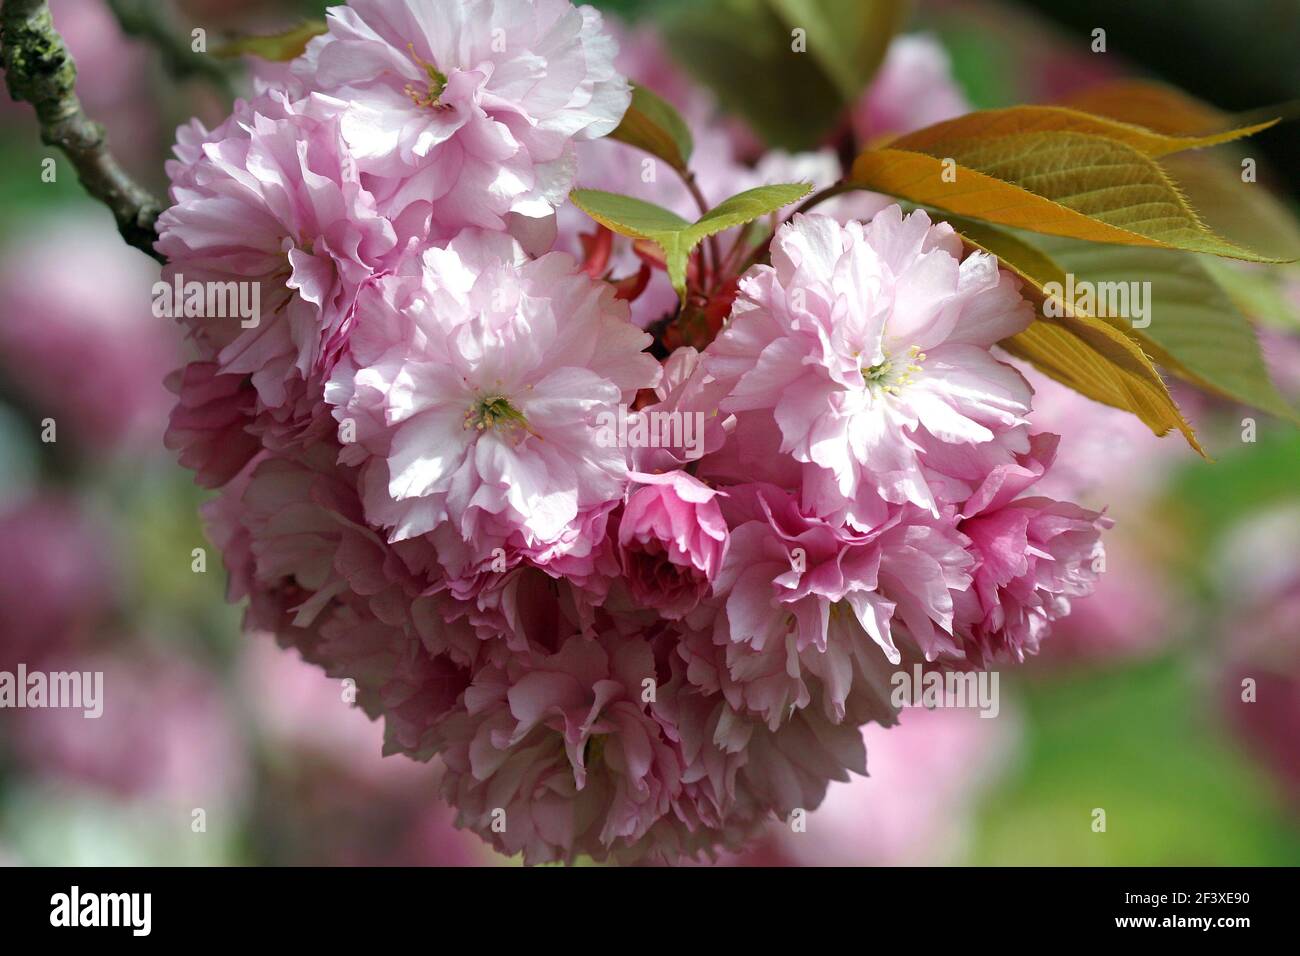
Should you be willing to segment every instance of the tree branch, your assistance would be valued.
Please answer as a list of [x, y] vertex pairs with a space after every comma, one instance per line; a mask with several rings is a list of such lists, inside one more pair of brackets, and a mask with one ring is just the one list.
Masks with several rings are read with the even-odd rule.
[[36, 108], [43, 143], [59, 148], [71, 162], [83, 187], [112, 211], [124, 240], [161, 262], [164, 258], [152, 248], [157, 237], [155, 222], [163, 207], [159, 200], [133, 180], [108, 150], [104, 128], [87, 117], [75, 92], [76, 66], [54, 25], [45, 0], [0, 0], [0, 42], [7, 85], [13, 99], [29, 102]]
[[230, 76], [224, 68], [211, 57], [195, 52], [173, 32], [169, 24], [160, 19], [163, 12], [158, 9], [157, 0], [142, 3], [138, 0], [108, 0], [108, 4], [124, 33], [151, 44], [157, 51], [168, 74], [176, 79], [199, 78], [211, 82], [227, 97], [233, 99], [235, 94]]

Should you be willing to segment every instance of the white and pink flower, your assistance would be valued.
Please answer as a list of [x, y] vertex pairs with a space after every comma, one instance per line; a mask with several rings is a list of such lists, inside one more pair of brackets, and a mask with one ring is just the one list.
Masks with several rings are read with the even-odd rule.
[[541, 565], [583, 548], [582, 537], [594, 516], [605, 513], [622, 499], [629, 478], [626, 450], [602, 439], [598, 418], [632, 402], [638, 390], [656, 384], [659, 364], [643, 351], [651, 338], [627, 322], [627, 308], [608, 285], [591, 280], [569, 256], [556, 252], [531, 261], [506, 234], [466, 231], [444, 248], [425, 251], [416, 276], [395, 275], [375, 281], [358, 303], [359, 328], [324, 393], [341, 425], [355, 423], [357, 443], [344, 449], [341, 459], [363, 466], [361, 482], [368, 520], [389, 529], [389, 540], [400, 541], [440, 528], [466, 546], [448, 573], [463, 578], [516, 551]]
[[[262, 322], [185, 316], [200, 354], [171, 380], [179, 401], [166, 439], [204, 485], [223, 489], [204, 513], [230, 574], [230, 599], [248, 601], [245, 628], [269, 633], [335, 678], [352, 680], [360, 709], [384, 722], [384, 751], [439, 763], [442, 791], [463, 827], [526, 861], [676, 861], [738, 850], [772, 819], [817, 807], [831, 782], [866, 772], [862, 726], [897, 722], [889, 674], [914, 662], [965, 668], [1035, 653], [1051, 621], [1093, 586], [1101, 515], [1028, 492], [1049, 467], [1054, 437], [1030, 434], [1030, 385], [992, 349], [1033, 319], [1016, 281], [985, 254], [967, 254], [953, 228], [872, 197], [847, 197], [779, 227], [769, 250], [740, 248], [688, 303], [697, 327], [675, 337], [654, 320], [673, 315], [677, 295], [647, 266], [653, 255], [562, 208], [556, 252], [551, 218], [575, 181], [633, 193], [693, 217], [697, 200], [672, 173], [646, 181], [632, 146], [594, 142], [617, 127], [630, 99], [597, 12], [558, 0], [360, 0], [329, 11], [328, 30], [271, 86], [212, 131], [194, 123], [181, 131], [171, 174], [175, 204], [160, 221], [168, 277], [257, 285]], [[689, 87], [673, 90], [696, 129], [695, 180], [711, 204], [759, 183], [805, 178], [824, 188], [841, 175], [835, 153], [772, 154], [753, 167], [739, 163], [730, 135]], [[929, 70], [904, 111], [914, 121], [956, 108]], [[640, 34], [635, 70], [683, 80]], [[682, 425], [642, 442], [609, 423]]]
[[465, 226], [504, 230], [512, 217], [545, 220], [566, 197], [574, 176], [574, 141], [604, 136], [617, 126], [630, 101], [630, 88], [613, 67], [617, 44], [601, 30], [601, 15], [590, 7], [576, 8], [564, 0], [355, 0], [328, 10], [328, 33], [313, 40], [291, 69], [303, 93], [336, 101], [342, 106], [342, 134], [347, 149], [388, 217], [421, 223], [421, 231], [448, 239]]
[[682, 470], [659, 474], [632, 473], [631, 477], [642, 486], [629, 496], [620, 521], [618, 536], [623, 572], [633, 595], [643, 606], [656, 608], [668, 619], [680, 619], [698, 604], [722, 566], [728, 543], [728, 530], [715, 497], [720, 493]]
[[1055, 436], [1036, 436], [1033, 452], [1019, 464], [996, 468], [966, 505], [958, 529], [971, 540], [971, 549], [977, 558], [972, 587], [958, 609], [970, 658], [977, 663], [1009, 657], [1022, 662], [1026, 654], [1035, 654], [1052, 621], [1069, 613], [1071, 599], [1090, 595], [1106, 562], [1099, 532], [1113, 523], [1109, 518], [1071, 503], [1044, 497], [1016, 497], [1041, 476], [1055, 451]]
[[229, 315], [230, 308], [210, 311], [206, 303], [197, 317], [181, 302], [171, 302], [172, 312], [181, 311], [205, 359], [217, 362], [220, 373], [249, 375], [262, 404], [276, 409], [294, 397], [288, 383], [314, 381], [328, 370], [349, 332], [356, 295], [362, 283], [383, 266], [398, 243], [392, 224], [376, 212], [374, 200], [361, 184], [354, 161], [341, 137], [340, 116], [328, 110], [307, 109], [272, 91], [241, 107], [235, 118], [212, 134], [177, 148], [178, 158], [169, 167], [174, 205], [159, 218], [157, 250], [169, 260], [162, 277], [168, 287], [227, 282], [256, 307], [252, 315]]
[[867, 223], [842, 225], [823, 215], [798, 216], [773, 239], [771, 267], [757, 267], [744, 277], [729, 325], [707, 353], [708, 368], [717, 378], [734, 383], [722, 411], [771, 414], [781, 432], [780, 450], [805, 465], [804, 501], [818, 513], [839, 518], [865, 531], [887, 518], [887, 504], [910, 502], [938, 516], [940, 503], [958, 500], [991, 467], [1029, 449], [1026, 417], [1032, 392], [1021, 375], [989, 352], [994, 343], [1027, 327], [1033, 311], [1018, 294], [1018, 280], [999, 270], [993, 257], [977, 253], [963, 258], [960, 240], [947, 223], [933, 225], [922, 210], [905, 216], [893, 205]]

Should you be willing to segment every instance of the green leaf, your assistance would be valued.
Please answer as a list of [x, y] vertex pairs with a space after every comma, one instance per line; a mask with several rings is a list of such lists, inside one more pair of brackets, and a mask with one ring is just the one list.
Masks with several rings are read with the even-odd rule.
[[1198, 211], [1208, 226], [1229, 241], [1267, 254], [1271, 258], [1293, 261], [1300, 257], [1300, 232], [1295, 215], [1287, 204], [1275, 197], [1264, 182], [1242, 181], [1242, 151], [1237, 146], [1210, 153], [1195, 152], [1169, 157], [1163, 164], [1177, 183], [1190, 204]]
[[[1065, 273], [1072, 273], [1075, 282], [1150, 282], [1149, 325], [1138, 330], [1121, 317], [1083, 317], [1090, 326], [1105, 325], [1140, 346], [1140, 351], [1173, 375], [1214, 394], [1293, 420], [1297, 415], [1272, 383], [1254, 330], [1212, 271], [1221, 268], [1248, 268], [1176, 251], [1126, 248], [1023, 233], [1013, 235], [983, 224], [947, 217], [967, 240], [997, 255], [1003, 263], [1031, 283], [1026, 292], [1037, 299], [1041, 316], [1043, 288], [1049, 281], [1065, 285]], [[1050, 369], [1044, 362], [1043, 347], [1028, 340], [1041, 339], [1046, 333], [1037, 321], [1026, 339], [1002, 344], [1011, 351], [1031, 361], [1047, 374], [1097, 400], [1123, 408], [1130, 406], [1089, 390], [1089, 382], [1067, 380], [1068, 369]], [[1145, 381], [1127, 383], [1114, 395], [1158, 409], [1164, 404], [1145, 373], [1133, 366], [1130, 370]], [[1161, 410], [1159, 419], [1135, 406], [1129, 408], [1160, 434], [1168, 409]], [[1087, 334], [1094, 339], [1102, 332], [1095, 328]], [[1068, 317], [1053, 321], [1068, 324]]]
[[691, 248], [685, 244], [691, 223], [662, 207], [625, 195], [590, 189], [575, 189], [570, 192], [570, 199], [591, 218], [618, 234], [653, 242], [663, 250], [670, 279], [679, 296], [684, 297], [687, 259]]
[[[1170, 156], [1162, 162], [1191, 205], [1211, 229], [1231, 242], [1284, 259], [1300, 259], [1300, 232], [1294, 214], [1261, 183], [1243, 178], [1243, 163], [1249, 151], [1243, 143], [1210, 153], [1197, 151]], [[1177, 137], [1231, 129], [1235, 118], [1170, 87], [1139, 80], [1122, 80], [1089, 89], [1068, 99], [1066, 106]], [[1259, 179], [1267, 179], [1267, 171], [1259, 169]]]
[[[1000, 343], [1008, 352], [1030, 363], [1046, 375], [1092, 399], [1137, 415], [1157, 436], [1177, 428], [1196, 451], [1204, 453], [1157, 370], [1132, 335], [1076, 308], [1065, 310], [1059, 296], [1047, 290], [1065, 286], [1065, 274], [1059, 265], [1043, 252], [1009, 233], [984, 224], [949, 216], [949, 221], [968, 244], [997, 256], [1001, 264], [1026, 280], [1023, 294], [1035, 304], [1036, 320], [1024, 331]], [[1056, 300], [1055, 318], [1049, 318], [1044, 307], [1048, 298]]]
[[1300, 332], [1300, 315], [1288, 296], [1288, 285], [1300, 284], [1300, 270], [1283, 268], [1259, 268], [1249, 264], [1211, 258], [1202, 259], [1202, 266], [1245, 316], [1253, 323], [1294, 334]]
[[[842, 119], [843, 113], [866, 85], [908, 6], [901, 0], [694, 0], [677, 4], [663, 18], [663, 31], [673, 56], [700, 81], [712, 89], [725, 111], [745, 119], [768, 144], [790, 150], [808, 149], [820, 144]], [[793, 29], [804, 29], [805, 51], [797, 51]]]
[[939, 156], [951, 156], [964, 165], [981, 168], [991, 163], [1015, 163], [1015, 152], [1006, 148], [1006, 141], [1014, 137], [1038, 133], [1074, 133], [1126, 144], [1153, 158], [1238, 140], [1275, 125], [1275, 120], [1198, 135], [1177, 135], [1068, 107], [1030, 105], [971, 112], [895, 138], [889, 145]]
[[865, 150], [854, 162], [848, 181], [852, 184], [998, 225], [1093, 242], [1187, 250], [1256, 261], [1280, 261], [1235, 244], [1213, 232], [1187, 202], [1179, 187], [1155, 158], [1175, 151], [1222, 142], [1258, 128], [1254, 126], [1203, 137], [1174, 137], [1102, 117], [1061, 108], [1020, 107], [972, 114], [894, 139], [885, 148]]
[[901, 2], [883, 2], [879, 0], [769, 0], [789, 30], [802, 29], [806, 32], [807, 50], [838, 90], [845, 105], [853, 103], [863, 91], [882, 62], [891, 40], [903, 24], [908, 4]]
[[294, 59], [302, 54], [311, 39], [328, 31], [324, 19], [307, 21], [296, 27], [278, 34], [261, 36], [247, 36], [234, 39], [213, 50], [213, 55], [227, 59], [245, 55], [252, 55], [269, 61], [282, 62]]
[[722, 231], [761, 218], [805, 197], [812, 191], [812, 185], [808, 183], [762, 185], [732, 196], [712, 209], [690, 227], [696, 242]]
[[1211, 275], [1200, 257], [1179, 252], [1154, 249], [1130, 249], [1070, 241], [1053, 237], [1025, 237], [1077, 279], [1093, 282], [1151, 282], [1150, 323], [1146, 328], [1132, 330], [1152, 359], [1172, 374], [1217, 395], [1293, 420], [1297, 415], [1273, 385], [1253, 327]]
[[619, 126], [610, 134], [610, 138], [629, 144], [665, 161], [677, 171], [684, 174], [693, 149], [693, 141], [689, 129], [673, 106], [644, 87], [636, 85], [633, 90], [631, 103]]
[[1142, 126], [1150, 130], [1173, 135], [1185, 135], [1225, 129], [1231, 126], [1231, 116], [1173, 87], [1144, 80], [1123, 79], [1089, 87], [1065, 99], [1062, 105], [1084, 112]]
[[591, 189], [573, 189], [569, 195], [575, 204], [594, 220], [619, 234], [658, 242], [660, 237], [669, 233], [682, 232], [691, 225], [687, 220], [659, 206], [630, 196]]
[[653, 242], [663, 249], [670, 280], [680, 296], [685, 297], [687, 259], [696, 245], [707, 237], [765, 216], [807, 195], [813, 189], [809, 183], [763, 185], [733, 196], [706, 213], [694, 224], [661, 207], [629, 196], [590, 189], [575, 189], [569, 195], [575, 204], [594, 220], [619, 234]]

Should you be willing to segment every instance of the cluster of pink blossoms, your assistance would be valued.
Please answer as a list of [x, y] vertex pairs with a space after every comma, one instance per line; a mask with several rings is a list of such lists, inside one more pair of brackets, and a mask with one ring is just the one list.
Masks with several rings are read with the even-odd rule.
[[179, 373], [169, 442], [204, 485], [223, 489], [206, 514], [231, 576], [230, 598], [249, 600], [247, 627], [271, 631], [335, 677], [355, 680], [361, 706], [385, 721], [386, 750], [441, 762], [443, 794], [462, 825], [524, 860], [677, 860], [740, 847], [770, 818], [817, 807], [829, 783], [866, 770], [861, 725], [895, 721], [889, 674], [916, 661], [964, 668], [1023, 658], [1097, 577], [1102, 516], [1029, 492], [1052, 461], [1056, 438], [1029, 431], [1030, 386], [991, 349], [1033, 319], [1015, 281], [984, 254], [966, 254], [952, 228], [888, 205], [867, 222], [804, 214], [779, 227], [770, 260], [745, 272], [726, 328], [705, 347], [659, 348], [627, 301], [629, 293], [565, 251], [579, 243], [555, 233], [556, 215], [595, 140], [615, 129], [631, 98], [598, 13], [560, 0], [352, 0], [292, 66], [288, 83], [260, 94], [217, 129], [183, 128], [170, 171], [174, 204], [159, 222], [168, 279], [257, 283], [262, 309], [257, 325], [216, 317], [185, 318], [199, 357]]

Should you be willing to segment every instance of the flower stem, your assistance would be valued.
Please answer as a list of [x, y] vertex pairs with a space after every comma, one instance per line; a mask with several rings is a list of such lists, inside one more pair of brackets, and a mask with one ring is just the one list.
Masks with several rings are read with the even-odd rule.
[[[723, 277], [718, 273], [722, 266], [722, 257], [716, 234], [708, 237], [706, 244], [708, 248], [710, 265], [706, 267], [705, 271], [715, 284], [720, 283]], [[707, 200], [699, 189], [694, 173], [688, 170], [681, 173], [684, 182], [697, 205], [702, 216], [708, 212], [709, 208]], [[701, 257], [703, 263], [704, 256], [702, 252]]]
[[787, 221], [795, 215], [808, 212], [824, 201], [857, 188], [844, 179], [832, 185], [814, 193], [809, 197], [784, 220]]

